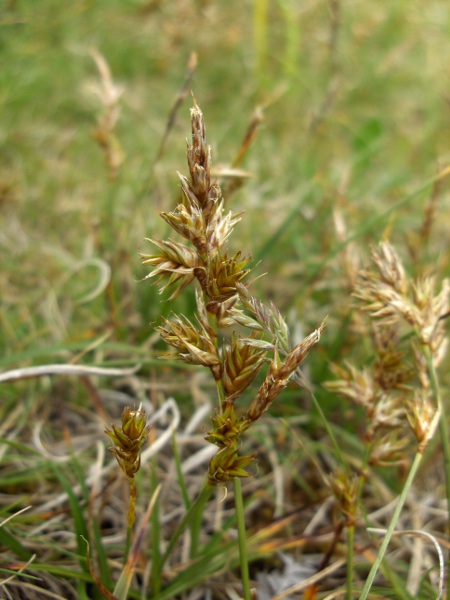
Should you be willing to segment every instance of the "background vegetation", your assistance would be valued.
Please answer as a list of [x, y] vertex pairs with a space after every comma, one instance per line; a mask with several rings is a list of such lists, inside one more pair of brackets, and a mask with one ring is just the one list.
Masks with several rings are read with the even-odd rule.
[[[180, 196], [176, 170], [186, 174], [185, 139], [190, 135], [189, 96], [171, 113], [185, 81], [192, 52], [197, 52], [198, 65], [185, 90], [192, 88], [205, 116], [213, 164], [225, 190], [248, 125], [258, 107], [264, 117], [257, 135], [239, 167], [252, 174], [226, 199], [233, 210], [246, 210], [229, 246], [254, 256], [257, 274], [270, 273], [256, 282], [259, 297], [274, 301], [300, 340], [329, 314], [329, 324], [305, 369], [325, 413], [349, 448], [358, 448], [363, 421], [359, 411], [323, 387], [332, 362], [370, 363], [370, 350], [353, 313], [351, 294], [358, 268], [367, 262], [370, 244], [387, 238], [396, 246], [412, 278], [428, 269], [442, 279], [450, 272], [448, 184], [438, 176], [450, 163], [449, 12], [446, 0], [394, 0], [390, 2], [265, 0], [216, 2], [205, 0], [72, 0], [10, 0], [0, 5], [0, 367], [5, 370], [58, 363], [123, 368], [141, 364], [137, 374], [114, 378], [56, 375], [1, 383], [0, 507], [3, 520], [29, 504], [33, 507], [0, 529], [4, 568], [15, 570], [34, 553], [38, 557], [30, 572], [35, 579], [15, 579], [1, 598], [40, 598], [46, 588], [63, 597], [97, 597], [78, 534], [91, 532], [89, 503], [96, 502], [100, 523], [96, 540], [102, 538], [112, 571], [103, 568], [103, 582], [110, 584], [123, 549], [128, 487], [115, 469], [92, 497], [86, 479], [103, 459], [99, 446], [107, 448], [103, 427], [119, 417], [124, 404], [134, 405], [143, 400], [156, 411], [173, 395], [180, 409], [182, 462], [206, 447], [202, 428], [216, 404], [210, 380], [196, 371], [156, 360], [165, 349], [152, 330], [172, 309], [190, 316], [195, 306], [192, 290], [167, 303], [148, 283], [137, 283], [148, 273], [140, 264], [138, 251], [148, 252], [144, 237], [167, 237], [168, 229], [158, 212], [172, 209]], [[290, 546], [297, 563], [328, 553], [332, 538], [298, 541], [318, 510], [322, 510], [321, 534], [330, 534], [339, 517], [327, 499], [330, 493], [319, 473], [332, 470], [332, 453], [324, 430], [307, 394], [293, 388], [287, 391], [248, 443], [260, 453], [259, 476], [244, 484], [249, 529], [254, 536], [252, 577], [280, 567], [278, 550]], [[415, 529], [442, 518], [443, 476], [438, 443], [424, 464], [404, 525]], [[376, 471], [367, 511], [379, 510], [400, 492], [408, 458], [397, 468]], [[173, 451], [168, 443], [140, 474], [141, 514], [151, 489], [170, 472]], [[103, 130], [106, 98], [98, 66], [99, 54], [105, 59], [118, 91], [118, 119], [112, 130]], [[164, 528], [180, 517], [182, 502], [172, 473], [160, 518]], [[195, 593], [224, 594], [236, 560], [229, 557], [230, 575], [223, 564], [205, 590], [191, 573]], [[205, 533], [227, 520], [227, 501], [221, 506], [218, 498], [206, 519]], [[396, 573], [407, 580], [413, 549], [402, 551], [398, 543]], [[189, 493], [196, 494], [206, 467], [199, 462], [186, 481]], [[434, 598], [430, 580], [424, 575], [415, 593]], [[448, 360], [441, 368], [441, 391], [445, 401], [448, 382]], [[155, 422], [152, 441], [170, 426], [164, 420]], [[296, 514], [284, 529], [273, 525], [275, 518]], [[341, 586], [340, 578], [327, 581], [319, 593]], [[415, 507], [416, 500], [434, 507], [425, 514]], [[361, 541], [360, 553], [370, 562], [371, 555]], [[192, 414], [199, 415], [198, 423], [186, 428]]]

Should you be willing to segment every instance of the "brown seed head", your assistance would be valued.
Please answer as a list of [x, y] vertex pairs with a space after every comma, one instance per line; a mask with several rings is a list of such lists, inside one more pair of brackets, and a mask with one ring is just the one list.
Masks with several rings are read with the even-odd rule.
[[289, 379], [291, 376], [300, 365], [309, 353], [312, 348], [320, 339], [321, 334], [326, 325], [326, 318], [321, 324], [318, 329], [305, 338], [303, 341], [296, 345], [292, 351], [286, 356], [277, 374], [280, 379]]
[[114, 446], [110, 447], [110, 451], [115, 455], [119, 465], [128, 478], [132, 478], [140, 467], [140, 451], [147, 438], [149, 427], [146, 427], [146, 416], [145, 411], [140, 409], [136, 410], [126, 407], [122, 414], [122, 422], [120, 427], [114, 424], [112, 426], [112, 430], [106, 428], [105, 432], [113, 442]]
[[201, 264], [197, 253], [185, 245], [168, 240], [146, 239], [159, 248], [159, 252], [152, 254], [140, 254], [144, 265], [150, 265], [156, 267], [153, 271], [146, 276], [144, 280], [155, 277], [154, 285], [158, 285], [164, 281], [166, 281], [165, 285], [159, 290], [160, 295], [173, 285], [175, 289], [170, 299], [175, 298], [188, 285], [195, 279], [195, 269]]
[[236, 478], [243, 478], [251, 475], [245, 469], [255, 461], [255, 454], [240, 456], [238, 453], [238, 449], [234, 448], [224, 447], [217, 452], [210, 460], [208, 471], [208, 480], [213, 485], [229, 482]]
[[410, 402], [410, 409], [407, 414], [410, 425], [422, 451], [424, 451], [429, 442], [433, 436], [439, 420], [439, 411], [436, 407], [430, 390], [415, 390], [414, 398]]
[[233, 400], [239, 397], [250, 384], [256, 376], [262, 366], [266, 352], [251, 345], [246, 343], [241, 339], [233, 335], [230, 346], [225, 346], [222, 357], [222, 379], [227, 401]]
[[[281, 348], [288, 352], [290, 348], [290, 339], [289, 330], [287, 325], [281, 314], [273, 304], [267, 306], [253, 296], [249, 290], [244, 284], [238, 283], [236, 287], [243, 305], [260, 326], [260, 328], [276, 338]], [[248, 324], [251, 328], [256, 329], [257, 327]]]
[[189, 364], [205, 366], [211, 369], [216, 377], [220, 372], [220, 362], [217, 354], [217, 350], [207, 331], [200, 324], [198, 328], [193, 325], [188, 319], [175, 316], [173, 320], [165, 320], [161, 326], [157, 328], [162, 338], [165, 342], [178, 350], [178, 358], [184, 362]]
[[347, 472], [340, 469], [338, 469], [333, 475], [328, 477], [329, 484], [338, 502], [339, 508], [343, 514], [347, 517], [347, 524], [353, 526], [358, 504], [357, 501], [359, 478]]
[[381, 279], [401, 295], [405, 294], [407, 290], [407, 282], [403, 266], [397, 254], [392, 246], [385, 242], [381, 242], [377, 249], [372, 249], [372, 259], [380, 275]]
[[331, 370], [339, 379], [331, 381], [325, 382], [325, 387], [331, 391], [349, 400], [355, 404], [364, 407], [367, 411], [372, 412], [378, 397], [378, 392], [375, 388], [375, 383], [371, 371], [366, 368], [359, 370], [350, 363], [346, 363], [345, 369], [336, 365], [332, 365]]
[[389, 431], [378, 437], [372, 445], [369, 461], [370, 465], [379, 467], [388, 466], [392, 466], [396, 464], [403, 464], [405, 461], [405, 451], [410, 444], [410, 440], [405, 434], [405, 432], [394, 429]]
[[203, 209], [208, 210], [208, 204], [217, 200], [216, 189], [211, 199], [210, 190], [211, 148], [206, 142], [206, 130], [203, 115], [194, 98], [194, 106], [191, 110], [192, 144], [187, 144], [187, 156], [193, 191]]

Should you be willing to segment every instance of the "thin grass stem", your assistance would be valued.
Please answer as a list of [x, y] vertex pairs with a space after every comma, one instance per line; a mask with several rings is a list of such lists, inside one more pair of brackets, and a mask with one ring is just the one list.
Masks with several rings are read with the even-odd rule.
[[233, 481], [234, 485], [235, 501], [235, 508], [238, 530], [238, 538], [240, 561], [241, 574], [244, 600], [251, 600], [251, 596], [249, 572], [246, 538], [245, 518], [241, 482], [240, 478], [236, 477]]
[[333, 446], [334, 451], [337, 458], [339, 462], [345, 470], [348, 475], [350, 475], [350, 470], [348, 465], [344, 457], [335, 437], [331, 427], [319, 403], [317, 398], [314, 393], [310, 390], [310, 394], [313, 401], [315, 407], [318, 412], [321, 419], [323, 425], [328, 435]]
[[132, 528], [133, 527], [128, 524], [127, 525], [126, 537], [124, 550], [123, 565], [125, 566], [127, 562], [130, 550], [131, 544]]
[[354, 547], [355, 525], [353, 524], [347, 527], [347, 558], [346, 577], [346, 581], [347, 591], [346, 596], [347, 600], [352, 600], [353, 596], [353, 576], [354, 554]]
[[374, 580], [385, 554], [401, 512], [407, 496], [422, 460], [423, 456], [422, 452], [417, 452], [408, 475], [408, 477], [403, 488], [389, 526], [383, 541], [381, 545], [376, 559], [370, 571], [362, 591], [360, 598], [360, 600], [366, 600], [370, 591]]
[[[444, 460], [445, 486], [447, 501], [447, 531], [450, 532], [450, 443], [447, 424], [446, 414], [440, 396], [438, 383], [432, 355], [429, 347], [425, 345], [424, 350], [431, 387], [436, 405], [440, 411], [439, 427], [443, 453]], [[447, 588], [446, 599], [450, 600], [450, 584]]]

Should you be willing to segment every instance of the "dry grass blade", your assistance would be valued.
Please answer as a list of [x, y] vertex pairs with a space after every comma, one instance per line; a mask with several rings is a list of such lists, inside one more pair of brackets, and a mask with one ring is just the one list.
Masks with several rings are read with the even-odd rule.
[[[394, 531], [392, 536], [401, 536], [405, 535], [408, 536], [421, 537], [425, 538], [432, 543], [437, 553], [439, 564], [439, 582], [438, 593], [435, 600], [440, 600], [443, 596], [444, 592], [445, 576], [445, 558], [441, 546], [436, 538], [436, 537], [425, 531], [417, 530], [403, 530], [401, 531]], [[378, 528], [368, 528], [368, 532], [376, 533], [382, 535], [386, 535], [386, 530]]]
[[293, 586], [275, 596], [270, 600], [282, 600], [288, 596], [292, 594], [300, 592], [316, 584], [325, 579], [329, 575], [338, 571], [341, 567], [345, 565], [346, 561], [345, 559], [339, 559], [318, 573]]
[[135, 374], [141, 367], [141, 364], [131, 368], [112, 368], [94, 367], [78, 365], [72, 365], [53, 364], [49, 365], [43, 365], [35, 367], [30, 367], [11, 370], [6, 372], [0, 373], [0, 383], [20, 380], [28, 378], [39, 377], [50, 375], [67, 375], [84, 376], [88, 375], [109, 376], [117, 376], [117, 377]]

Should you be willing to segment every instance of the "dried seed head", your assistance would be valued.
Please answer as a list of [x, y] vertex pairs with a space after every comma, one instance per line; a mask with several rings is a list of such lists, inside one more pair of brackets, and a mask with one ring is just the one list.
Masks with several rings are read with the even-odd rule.
[[191, 110], [192, 140], [192, 144], [187, 144], [187, 156], [192, 185], [192, 190], [200, 205], [205, 216], [205, 220], [209, 221], [209, 216], [221, 194], [220, 187], [213, 183], [211, 186], [210, 176], [211, 164], [211, 148], [206, 142], [206, 132], [204, 120], [202, 112], [196, 103], [194, 98], [194, 106]]
[[369, 416], [370, 420], [367, 435], [368, 439], [372, 439], [376, 431], [382, 427], [388, 429], [402, 429], [405, 423], [406, 409], [405, 410], [406, 400], [406, 395], [401, 395], [381, 394], [374, 405], [372, 411]]
[[444, 331], [441, 317], [448, 312], [450, 291], [450, 285], [447, 280], [443, 280], [441, 292], [435, 296], [435, 281], [433, 277], [421, 277], [412, 285], [412, 300], [406, 295], [408, 287], [402, 264], [392, 247], [386, 243], [382, 243], [377, 250], [372, 250], [372, 256], [377, 272], [366, 271], [361, 274], [354, 294], [362, 303], [362, 309], [372, 317], [386, 325], [398, 324], [402, 316], [415, 329], [421, 343], [430, 347], [436, 365], [443, 357]]
[[288, 379], [281, 379], [278, 374], [282, 364], [277, 348], [275, 347], [274, 356], [270, 364], [268, 372], [248, 410], [245, 419], [250, 423], [255, 422], [268, 410], [275, 399], [288, 385]]
[[407, 384], [414, 377], [414, 371], [411, 366], [406, 363], [406, 357], [407, 353], [398, 349], [401, 337], [399, 324], [384, 324], [381, 326], [375, 322], [374, 331], [374, 339], [376, 354], [374, 365], [374, 376], [377, 387], [381, 390], [400, 390], [404, 391], [408, 389]]
[[166, 281], [165, 285], [159, 290], [160, 294], [164, 293], [169, 287], [174, 286], [175, 290], [169, 299], [175, 298], [188, 285], [195, 279], [195, 269], [200, 265], [200, 260], [196, 252], [184, 245], [168, 240], [146, 239], [159, 248], [159, 252], [152, 254], [140, 254], [144, 265], [149, 265], [157, 267], [143, 279], [145, 280], [151, 278], [156, 277], [154, 284], [158, 286], [161, 282]]
[[347, 525], [353, 525], [358, 505], [357, 499], [359, 482], [359, 478], [358, 477], [340, 469], [337, 469], [333, 475], [327, 477], [329, 484], [338, 503], [340, 511], [347, 517]]
[[[188, 146], [190, 150], [188, 153], [188, 161], [192, 179], [193, 181], [197, 179], [198, 170], [203, 169], [205, 176], [200, 176], [199, 179], [202, 180], [209, 177], [210, 167], [210, 148], [206, 143], [206, 129], [203, 114], [196, 102], [194, 97], [194, 106], [191, 110], [192, 144]], [[194, 168], [196, 167], [200, 168], [197, 170]]]
[[146, 427], [146, 416], [145, 411], [140, 408], [136, 410], [126, 407], [122, 414], [122, 422], [120, 427], [112, 423], [112, 430], [106, 428], [105, 432], [113, 442], [114, 446], [110, 447], [110, 451], [115, 455], [119, 465], [128, 478], [132, 478], [140, 467], [140, 451], [147, 438], [149, 427]]
[[161, 217], [178, 233], [193, 244], [201, 255], [206, 252], [205, 225], [202, 212], [199, 208], [191, 206], [187, 207], [180, 203], [174, 212], [168, 213], [162, 212]]
[[[227, 254], [223, 256], [218, 254], [210, 261], [207, 275], [206, 286], [206, 292], [208, 297], [214, 304], [223, 302], [236, 295], [236, 285], [247, 277], [251, 270], [245, 268], [251, 260], [250, 256], [242, 258], [239, 251], [234, 257], [229, 258]], [[208, 306], [208, 310], [216, 312], [212, 307]]]
[[98, 124], [97, 128], [92, 132], [95, 139], [104, 152], [105, 160], [109, 170], [109, 175], [111, 180], [115, 179], [124, 161], [125, 157], [122, 147], [115, 133], [115, 129], [120, 113], [119, 99], [123, 92], [122, 88], [114, 84], [109, 67], [104, 57], [95, 50], [91, 50], [91, 54], [97, 66], [101, 80], [101, 86], [96, 86], [95, 90], [99, 97], [103, 106], [103, 112], [97, 119]]
[[375, 319], [387, 325], [396, 324], [400, 321], [403, 316], [410, 325], [414, 326], [417, 321], [417, 316], [415, 308], [409, 301], [395, 290], [391, 285], [380, 280], [377, 275], [371, 272], [363, 272], [358, 280], [356, 289], [353, 295], [362, 302], [362, 309], [369, 314], [371, 318]]
[[225, 346], [222, 357], [222, 371], [223, 375], [222, 379], [227, 401], [234, 400], [241, 395], [257, 375], [264, 361], [264, 358], [266, 353], [264, 349], [259, 349], [248, 344], [243, 340], [233, 335], [230, 346]]
[[381, 279], [401, 295], [405, 294], [407, 290], [407, 282], [403, 266], [397, 254], [391, 245], [385, 242], [381, 242], [376, 250], [372, 248], [372, 259], [380, 275]]
[[237, 223], [241, 220], [242, 212], [238, 213], [233, 213], [230, 211], [223, 216], [224, 208], [223, 200], [214, 204], [208, 219], [206, 230], [206, 237], [209, 257], [212, 258], [222, 247], [232, 232]]
[[217, 412], [211, 419], [214, 428], [209, 432], [205, 439], [211, 443], [216, 445], [220, 448], [226, 448], [237, 447], [242, 428], [242, 422], [238, 420], [234, 408], [233, 402], [226, 402], [221, 408], [221, 412]]
[[278, 350], [275, 346], [274, 351], [274, 356], [270, 364], [269, 370], [263, 382], [249, 408], [246, 415], [246, 419], [250, 424], [260, 418], [269, 408], [278, 395], [287, 387], [289, 380], [306, 357], [313, 346], [319, 341], [321, 332], [325, 326], [325, 320], [318, 329], [308, 336], [299, 344], [281, 361]]
[[415, 390], [414, 398], [410, 402], [410, 409], [407, 414], [408, 420], [419, 444], [420, 451], [424, 451], [429, 442], [432, 438], [436, 429], [439, 419], [440, 412], [436, 407], [432, 395], [431, 390]]
[[417, 324], [417, 328], [419, 329], [421, 342], [429, 346], [433, 355], [439, 355], [439, 359], [443, 357], [439, 352], [441, 345], [444, 341], [445, 331], [443, 322], [441, 316], [447, 313], [449, 308], [449, 301], [450, 287], [449, 282], [446, 278], [442, 283], [442, 288], [439, 294], [435, 295], [435, 288], [436, 286], [434, 277], [423, 277], [416, 280], [413, 286], [413, 299], [418, 311]]
[[220, 329], [226, 328], [236, 324], [236, 322], [231, 315], [231, 313], [234, 309], [239, 297], [235, 294], [223, 302], [217, 305], [217, 311], [215, 312], [217, 321], [217, 324]]
[[331, 381], [325, 382], [324, 386], [331, 391], [349, 400], [355, 404], [364, 407], [368, 412], [372, 412], [378, 396], [372, 374], [369, 369], [365, 368], [359, 370], [350, 363], [346, 363], [346, 367], [342, 368], [337, 365], [332, 365], [331, 370], [339, 379]]
[[189, 364], [204, 366], [210, 368], [215, 378], [220, 377], [220, 362], [217, 354], [217, 350], [207, 331], [201, 325], [198, 329], [186, 318], [182, 319], [176, 315], [173, 320], [165, 320], [161, 326], [157, 328], [162, 338], [165, 342], [178, 350], [178, 359]]
[[208, 471], [208, 479], [210, 484], [215, 485], [228, 482], [234, 479], [248, 477], [251, 475], [245, 469], [255, 461], [255, 454], [239, 456], [237, 448], [224, 447], [217, 452], [210, 460]]
[[[290, 348], [290, 337], [288, 327], [280, 312], [272, 303], [269, 308], [253, 296], [245, 285], [238, 283], [236, 287], [243, 305], [251, 314], [262, 329], [276, 338], [281, 348], [288, 352]], [[258, 328], [254, 325], [247, 325], [254, 329]], [[238, 321], [238, 314], [235, 319]]]
[[396, 464], [402, 464], [406, 461], [404, 455], [406, 448], [410, 445], [410, 441], [403, 431], [399, 431], [394, 429], [379, 437], [372, 445], [369, 460], [369, 464], [373, 466], [383, 467], [384, 466], [392, 466]]
[[309, 353], [313, 346], [320, 340], [321, 334], [326, 325], [326, 318], [321, 324], [318, 329], [305, 338], [303, 341], [296, 345], [292, 351], [286, 356], [278, 372], [277, 376], [283, 379], [289, 379], [291, 376], [300, 365]]

